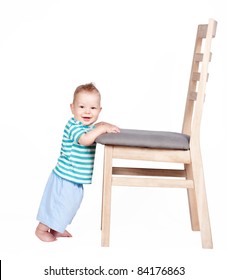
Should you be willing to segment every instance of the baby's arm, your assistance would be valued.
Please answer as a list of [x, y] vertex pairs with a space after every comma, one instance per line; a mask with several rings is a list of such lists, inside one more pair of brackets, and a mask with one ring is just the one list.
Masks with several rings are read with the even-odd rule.
[[88, 132], [83, 134], [79, 139], [78, 143], [85, 146], [89, 146], [91, 145], [95, 142], [96, 138], [102, 134], [107, 133], [119, 133], [120, 131], [120, 129], [116, 126], [108, 123], [102, 122], [95, 124], [96, 127], [92, 130]]

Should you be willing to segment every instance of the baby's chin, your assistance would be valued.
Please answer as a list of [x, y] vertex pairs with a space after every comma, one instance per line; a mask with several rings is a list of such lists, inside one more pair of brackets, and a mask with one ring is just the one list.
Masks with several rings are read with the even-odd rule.
[[81, 121], [83, 125], [91, 125], [95, 122], [93, 120], [89, 119], [82, 119]]

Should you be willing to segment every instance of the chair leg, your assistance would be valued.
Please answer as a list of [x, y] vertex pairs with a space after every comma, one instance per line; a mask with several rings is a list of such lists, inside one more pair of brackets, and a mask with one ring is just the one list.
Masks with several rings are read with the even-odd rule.
[[196, 152], [191, 151], [192, 161], [192, 170], [193, 174], [196, 197], [197, 202], [198, 214], [200, 229], [201, 233], [202, 247], [212, 249], [213, 247], [211, 228], [210, 223], [208, 207], [206, 192], [202, 161], [200, 151], [197, 150]]
[[111, 206], [111, 202], [112, 174], [112, 155], [113, 147], [111, 146], [105, 146], [104, 162], [103, 183], [102, 204], [102, 216], [101, 227], [102, 233], [101, 242], [101, 246], [107, 247], [109, 246], [110, 228], [110, 222]]
[[[198, 212], [197, 205], [195, 189], [194, 188], [192, 189], [187, 189], [187, 193], [188, 197], [189, 208], [191, 223], [191, 227], [193, 231], [199, 231], [200, 229], [198, 216]], [[190, 164], [185, 164], [185, 167], [187, 179], [192, 180], [193, 180], [192, 171], [192, 165]]]

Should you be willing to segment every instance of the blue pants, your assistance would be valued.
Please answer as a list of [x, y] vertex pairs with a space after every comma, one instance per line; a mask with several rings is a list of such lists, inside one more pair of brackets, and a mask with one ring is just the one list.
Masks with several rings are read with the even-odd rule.
[[68, 225], [71, 223], [76, 213], [79, 208], [83, 198], [84, 189], [82, 184], [77, 184], [63, 179], [57, 175], [52, 171], [49, 178], [44, 191], [41, 201], [37, 216], [37, 220], [52, 229], [58, 232], [63, 233]]

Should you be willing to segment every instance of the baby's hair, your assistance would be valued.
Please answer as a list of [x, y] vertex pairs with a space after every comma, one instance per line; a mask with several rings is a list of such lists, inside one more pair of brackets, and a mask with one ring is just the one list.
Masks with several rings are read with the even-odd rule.
[[78, 86], [74, 92], [74, 94], [73, 103], [74, 103], [76, 96], [81, 92], [85, 91], [90, 93], [95, 92], [99, 94], [100, 97], [100, 93], [99, 91], [95, 86], [93, 83], [87, 83], [89, 84], [85, 84]]

